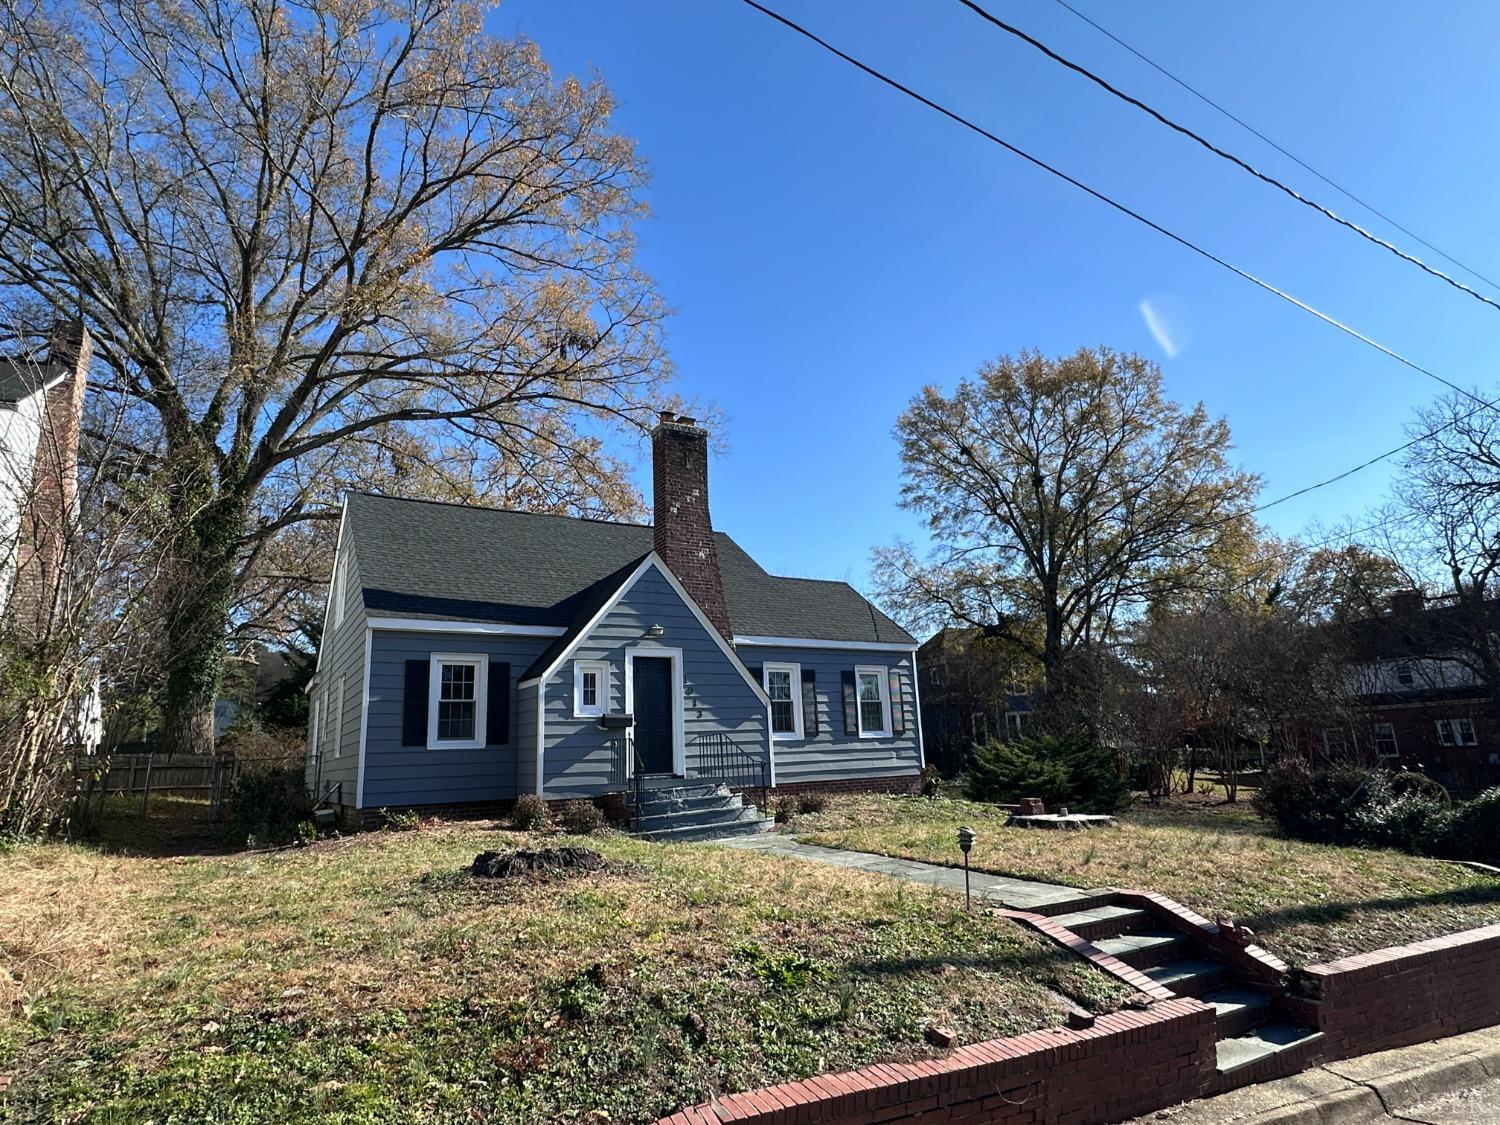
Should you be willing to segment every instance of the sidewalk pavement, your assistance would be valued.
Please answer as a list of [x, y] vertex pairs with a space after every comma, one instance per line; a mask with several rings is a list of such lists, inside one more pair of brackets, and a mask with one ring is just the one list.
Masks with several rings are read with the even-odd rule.
[[[965, 873], [962, 868], [892, 858], [888, 856], [821, 847], [802, 843], [791, 837], [775, 833], [718, 840], [721, 846], [848, 868], [859, 869], [914, 883], [935, 886], [962, 893], [965, 887]], [[972, 896], [991, 905], [1030, 911], [1093, 898], [1096, 892], [972, 871], [969, 875]]]
[[1500, 1026], [1436, 1041], [1325, 1064], [1299, 1074], [1164, 1110], [1138, 1119], [1130, 1125], [1372, 1125], [1394, 1121], [1419, 1125], [1495, 1125], [1500, 1122]]

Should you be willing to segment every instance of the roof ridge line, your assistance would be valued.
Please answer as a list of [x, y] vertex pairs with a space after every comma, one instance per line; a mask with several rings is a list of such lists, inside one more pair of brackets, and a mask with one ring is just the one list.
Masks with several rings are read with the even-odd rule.
[[463, 509], [469, 511], [557, 519], [594, 524], [643, 528], [653, 528], [653, 524], [622, 520], [547, 512], [541, 512], [421, 497], [395, 496], [363, 489], [349, 489], [350, 494], [381, 500], [386, 500], [404, 503], [415, 503]]

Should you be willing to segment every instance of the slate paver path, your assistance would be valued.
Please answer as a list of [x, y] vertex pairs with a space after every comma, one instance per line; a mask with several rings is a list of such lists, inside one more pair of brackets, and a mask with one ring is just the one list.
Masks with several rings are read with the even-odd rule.
[[[768, 834], [720, 841], [720, 846], [798, 859], [840, 867], [864, 870], [913, 883], [936, 886], [963, 894], [965, 873], [962, 869], [865, 853], [805, 844], [792, 837]], [[1012, 909], [1032, 911], [1095, 898], [1096, 892], [974, 871], [970, 873], [970, 887], [975, 898]]]

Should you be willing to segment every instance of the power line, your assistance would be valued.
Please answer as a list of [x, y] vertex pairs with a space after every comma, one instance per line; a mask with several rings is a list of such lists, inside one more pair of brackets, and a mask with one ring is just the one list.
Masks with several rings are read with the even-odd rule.
[[[925, 96], [831, 44], [803, 26], [754, 0], [742, 0], [746, 5], [800, 35], [859, 70], [968, 129], [1166, 237], [1400, 363], [1476, 402], [1477, 406], [1468, 413], [1335, 476], [1243, 512], [1226, 517], [1222, 522], [1244, 518], [1334, 483], [1390, 457], [1478, 413], [1482, 409], [1496, 408], [1500, 400], [1486, 401], [1473, 392], [1406, 357], [1301, 300], [1233, 264], [996, 135], [985, 128]], [[1347, 534], [1355, 535], [1384, 525], [1379, 524]]]
[[794, 21], [754, 0], [740, 0], [745, 4], [805, 38], [859, 70], [1006, 150], [1169, 239], [1396, 361], [1485, 406], [1490, 405], [1467, 389], [1406, 357], [1300, 299], [1219, 256], [1015, 145], [969, 119], [931, 99], [840, 49]]
[[1242, 158], [1220, 147], [1193, 130], [1175, 121], [1146, 103], [1120, 89], [1089, 69], [1065, 57], [1034, 37], [994, 15], [973, 0], [957, 0], [960, 4], [997, 28], [1025, 42], [1068, 69], [1091, 81], [1117, 98], [1133, 106], [1172, 130], [1192, 140], [1208, 151], [1245, 171], [1266, 184], [1275, 188], [1296, 201], [1464, 293], [1498, 310], [1500, 303], [1425, 262], [1268, 174], [1261, 171]]
[[1422, 237], [1290, 151], [1258, 129], [1217, 102], [1064, 0], [1055, 0], [1059, 5], [1186, 91], [1253, 135], [1338, 192], [1444, 259], [1494, 288], [1500, 289], [1500, 284]]

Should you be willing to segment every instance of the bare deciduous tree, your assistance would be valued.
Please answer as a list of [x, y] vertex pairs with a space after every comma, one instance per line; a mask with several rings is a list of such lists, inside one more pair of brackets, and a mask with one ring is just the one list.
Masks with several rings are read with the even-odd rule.
[[554, 80], [533, 43], [489, 35], [475, 0], [182, 0], [0, 0], [0, 304], [42, 303], [80, 317], [95, 337], [96, 392], [119, 404], [141, 444], [130, 452], [131, 489], [176, 529], [163, 600], [170, 657], [165, 692], [169, 749], [200, 752], [212, 739], [212, 706], [234, 613], [272, 613], [290, 530], [333, 517], [339, 488], [427, 473], [463, 488], [601, 512], [639, 504], [601, 444], [610, 427], [644, 422], [665, 395], [659, 297], [634, 264], [631, 219], [639, 213], [643, 170], [632, 143], [610, 131], [611, 98], [599, 81]]

